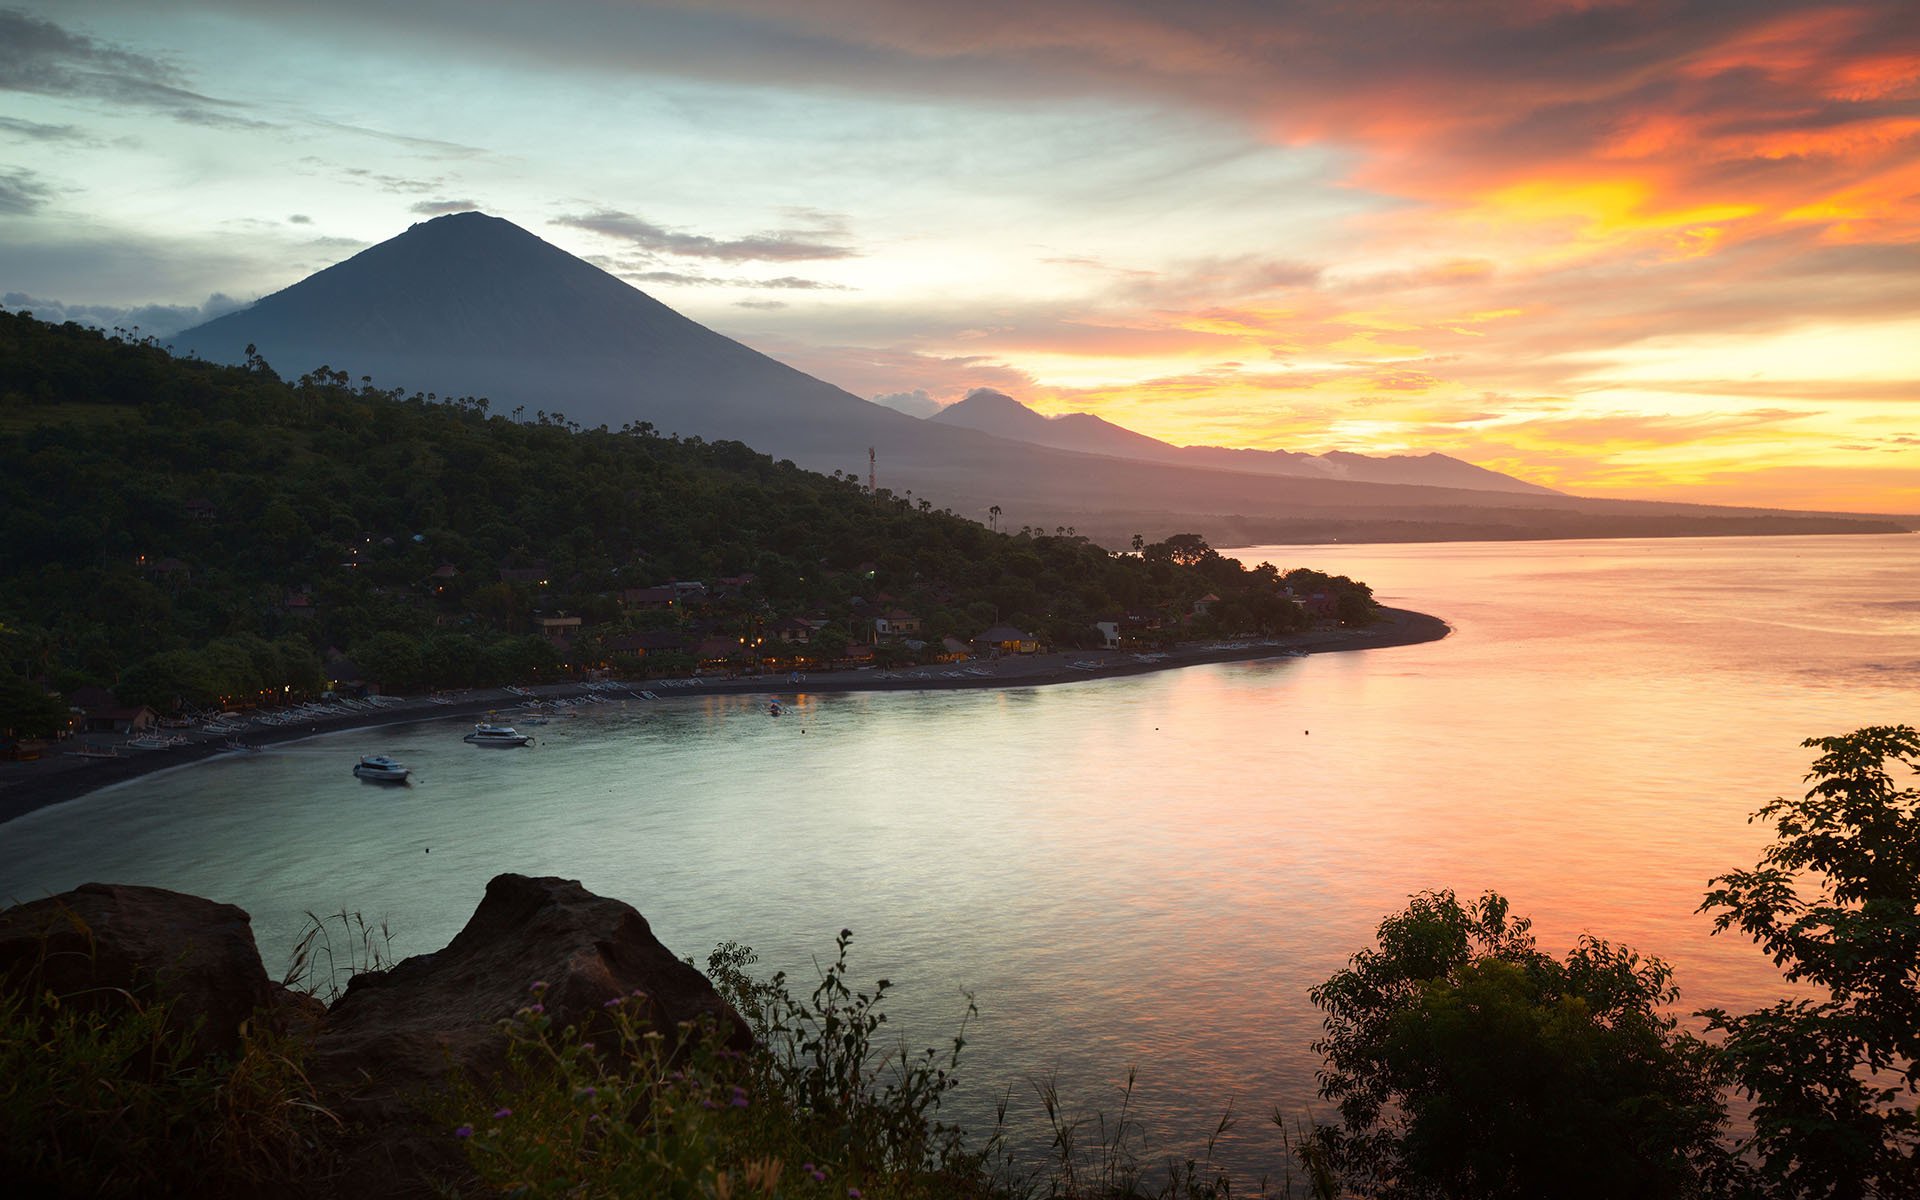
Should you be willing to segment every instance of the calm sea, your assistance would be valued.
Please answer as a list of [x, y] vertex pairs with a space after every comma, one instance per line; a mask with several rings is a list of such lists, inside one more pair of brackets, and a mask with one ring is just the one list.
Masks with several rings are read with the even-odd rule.
[[[1011, 1087], [1015, 1119], [1035, 1113], [1029, 1078], [1055, 1071], [1070, 1099], [1112, 1110], [1129, 1067], [1139, 1070], [1135, 1112], [1163, 1151], [1191, 1151], [1230, 1098], [1246, 1120], [1228, 1143], [1232, 1160], [1258, 1170], [1283, 1161], [1267, 1111], [1315, 1112], [1312, 985], [1334, 972], [1414, 890], [1502, 891], [1556, 952], [1588, 931], [1673, 960], [1687, 1007], [1760, 1004], [1780, 993], [1770, 964], [1693, 913], [1710, 875], [1753, 862], [1767, 836], [1745, 818], [1769, 798], [1803, 789], [1807, 737], [1920, 719], [1920, 537], [1840, 537], [1258, 548], [1232, 553], [1364, 578], [1385, 602], [1444, 616], [1456, 633], [1429, 645], [999, 692], [803, 696], [777, 721], [751, 699], [638, 700], [544, 727], [533, 750], [467, 747], [455, 722], [346, 733], [148, 778], [0, 826], [0, 897], [29, 898], [94, 880], [162, 885], [237, 903], [249, 910], [270, 971], [280, 964], [306, 912], [356, 911], [389, 924], [395, 955], [437, 949], [457, 931], [496, 871], [563, 875], [636, 905], [674, 951], [701, 959], [717, 941], [736, 938], [803, 979], [843, 926], [855, 930], [856, 975], [897, 982], [894, 1026], [923, 1046], [952, 1033], [970, 991], [981, 1006], [964, 1069], [963, 1112], [980, 1114]], [[350, 777], [356, 755], [388, 752], [416, 767], [417, 786], [391, 791]]]

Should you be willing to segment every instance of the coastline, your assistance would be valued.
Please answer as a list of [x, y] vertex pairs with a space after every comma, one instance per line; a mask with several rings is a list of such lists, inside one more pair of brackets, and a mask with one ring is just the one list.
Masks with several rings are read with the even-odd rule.
[[[1440, 618], [1409, 610], [1383, 608], [1381, 620], [1366, 628], [1322, 630], [1282, 638], [1182, 646], [1153, 654], [1104, 650], [1060, 652], [975, 661], [958, 668], [935, 666], [892, 670], [862, 669], [812, 673], [796, 684], [781, 674], [624, 682], [593, 688], [576, 682], [540, 685], [513, 693], [503, 688], [475, 689], [428, 698], [410, 698], [383, 708], [322, 718], [306, 724], [249, 729], [240, 738], [249, 746], [263, 748], [326, 734], [412, 722], [475, 717], [516, 708], [532, 700], [572, 699], [601, 693], [626, 697], [649, 691], [659, 700], [691, 696], [939, 690], [1033, 687], [1144, 674], [1202, 664], [1248, 661], [1419, 644], [1445, 638], [1452, 629]], [[228, 752], [219, 735], [198, 734], [194, 743], [155, 751], [134, 750], [113, 758], [88, 758], [58, 750], [35, 763], [0, 763], [0, 824], [67, 800], [151, 774], [190, 765]]]

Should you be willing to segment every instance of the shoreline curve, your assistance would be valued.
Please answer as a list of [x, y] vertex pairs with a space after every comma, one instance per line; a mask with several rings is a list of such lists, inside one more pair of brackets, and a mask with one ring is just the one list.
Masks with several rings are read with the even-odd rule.
[[[1146, 657], [1130, 651], [1070, 651], [978, 661], [967, 664], [986, 673], [953, 678], [934, 666], [890, 671], [866, 669], [813, 673], [797, 684], [778, 674], [679, 681], [635, 681], [618, 685], [633, 692], [659, 691], [658, 699], [718, 695], [950, 690], [1044, 686], [1130, 676], [1205, 664], [1250, 661], [1421, 644], [1446, 638], [1453, 628], [1437, 617], [1409, 610], [1382, 608], [1380, 620], [1365, 628], [1322, 630], [1274, 639], [1181, 646]], [[228, 752], [220, 736], [201, 735], [204, 740], [170, 749], [136, 752], [134, 756], [97, 759], [59, 753], [36, 762], [0, 764], [0, 823], [151, 774], [181, 768]], [[252, 730], [243, 737], [248, 745], [263, 748], [327, 734], [420, 721], [482, 716], [538, 699], [576, 698], [596, 694], [596, 690], [572, 683], [536, 685], [520, 695], [502, 688], [472, 689], [431, 701], [415, 697], [382, 709], [319, 719], [309, 724]]]

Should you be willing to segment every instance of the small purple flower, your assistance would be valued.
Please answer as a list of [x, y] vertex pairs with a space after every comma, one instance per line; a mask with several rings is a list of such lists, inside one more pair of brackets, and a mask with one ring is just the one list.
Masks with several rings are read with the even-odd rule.
[[849, 1200], [861, 1200], [863, 1193], [856, 1187], [849, 1187], [847, 1193]]
[[530, 985], [530, 992], [536, 995], [542, 994], [547, 990], [549, 985], [544, 981], [537, 981]]
[[474, 1132], [473, 1127], [469, 1124], [464, 1124], [455, 1128], [453, 1133], [456, 1138], [464, 1139], [471, 1138]]
[[744, 1108], [749, 1106], [748, 1094], [744, 1088], [736, 1086], [732, 1090], [731, 1103], [733, 1107]]
[[591, 1042], [582, 1042], [580, 1048], [583, 1052], [591, 1054], [595, 1052], [595, 1045]]
[[623, 998], [616, 997], [603, 1002], [603, 1009], [614, 1009], [620, 1007], [623, 1002]]
[[532, 1004], [528, 1007], [528, 1011], [535, 1015], [543, 1014], [545, 1010], [543, 1005], [537, 1002]]
[[589, 1099], [594, 1098], [597, 1094], [597, 1089], [592, 1086], [587, 1086], [582, 1088], [576, 1093], [577, 1097]]
[[495, 1120], [503, 1120], [512, 1116], [512, 1110], [506, 1107], [502, 1107], [493, 1114]]
[[827, 1178], [826, 1172], [819, 1170], [811, 1172], [811, 1176], [815, 1182], [824, 1182]]

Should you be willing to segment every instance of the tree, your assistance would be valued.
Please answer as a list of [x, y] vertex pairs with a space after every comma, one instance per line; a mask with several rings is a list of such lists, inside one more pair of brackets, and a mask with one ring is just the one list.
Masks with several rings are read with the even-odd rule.
[[66, 726], [69, 714], [61, 696], [47, 693], [42, 687], [26, 679], [20, 678], [0, 668], [0, 735], [17, 738], [46, 737], [61, 732]]
[[1827, 998], [1790, 1000], [1743, 1016], [1707, 1009], [1712, 1028], [1722, 1030], [1737, 1086], [1754, 1101], [1754, 1143], [1768, 1174], [1797, 1196], [1852, 1198], [1920, 1196], [1920, 1119], [1914, 1100], [1920, 1089], [1920, 790], [1896, 786], [1889, 764], [1920, 770], [1920, 734], [1911, 726], [1867, 727], [1845, 736], [1810, 739], [1803, 745], [1823, 751], [1806, 778], [1814, 783], [1801, 800], [1778, 799], [1758, 810], [1752, 820], [1773, 820], [1778, 838], [1754, 869], [1718, 876], [1700, 911], [1715, 911], [1716, 933], [1737, 925], [1785, 970], [1786, 980], [1817, 985]]
[[1360, 1193], [1381, 1200], [1552, 1197], [1686, 1197], [1707, 1194], [1731, 1178], [1735, 1165], [1716, 1139], [1724, 1118], [1713, 1051], [1661, 1013], [1677, 994], [1668, 965], [1588, 936], [1581, 940], [1562, 963], [1537, 950], [1526, 918], [1510, 918], [1506, 900], [1491, 892], [1467, 906], [1443, 890], [1421, 894], [1377, 928], [1378, 948], [1364, 950], [1310, 995], [1326, 1013], [1320, 1094], [1337, 1103], [1343, 1124], [1316, 1129], [1314, 1147]]

